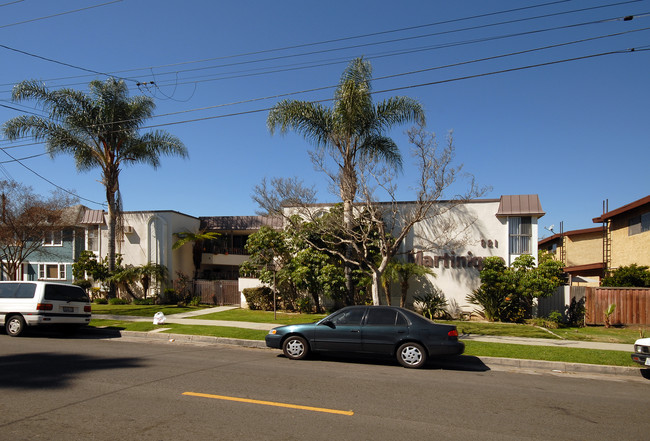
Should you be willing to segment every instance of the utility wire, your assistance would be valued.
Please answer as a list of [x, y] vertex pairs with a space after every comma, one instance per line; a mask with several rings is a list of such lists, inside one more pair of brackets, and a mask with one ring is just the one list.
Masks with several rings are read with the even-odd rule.
[[[231, 55], [150, 67], [115, 71], [111, 73], [98, 72], [90, 69], [80, 68], [91, 73], [109, 76], [115, 74], [183, 65], [262, 54], [313, 46], [374, 36], [458, 22], [498, 15], [525, 10], [572, 1], [573, 0], [560, 0], [541, 4], [460, 18], [441, 21], [426, 24], [359, 35], [277, 48]], [[620, 2], [554, 13], [499, 22], [428, 34], [356, 45], [310, 52], [231, 63], [205, 67], [166, 72], [158, 75], [163, 75], [196, 70], [202, 70], [244, 64], [256, 63], [286, 58], [304, 56], [382, 44], [445, 34], [521, 22], [531, 20], [575, 13], [639, 2], [643, 0], [629, 0]], [[55, 81], [63, 79], [81, 78], [84, 76], [54, 78], [48, 81]], [[609, 21], [619, 19], [620, 17], [606, 19]], [[68, 65], [77, 69], [78, 66]], [[46, 59], [55, 62], [56, 60]], [[68, 63], [59, 63], [66, 65]], [[36, 56], [28, 53], [28, 55]]]
[[[115, 0], [104, 3], [95, 5], [77, 9], [54, 14], [50, 15], [27, 20], [3, 25], [0, 25], [0, 29], [3, 28], [15, 26], [56, 17], [66, 15], [83, 11], [104, 6], [115, 3], [121, 2], [123, 0]], [[1, 6], [5, 6], [10, 4], [17, 3], [24, 0], [20, 0], [0, 5]]]
[[[611, 55], [638, 52], [650, 50], [646, 48], [642, 49], [632, 49], [612, 51], [570, 58], [523, 66], [476, 74], [460, 77], [456, 77], [442, 80], [392, 88], [371, 92], [374, 95], [402, 90], [410, 89], [441, 84], [500, 74], [517, 71], [570, 62]], [[270, 111], [272, 107], [232, 113], [172, 122], [146, 126], [141, 127], [141, 129], [148, 129], [194, 122], [237, 116]], [[333, 98], [310, 101], [313, 103], [328, 102], [333, 100]]]
[[86, 198], [82, 197], [77, 194], [62, 187], [50, 180], [46, 178], [37, 172], [26, 165], [18, 159], [14, 157], [3, 149], [1, 150], [14, 161], [41, 179], [45, 181], [56, 188], [64, 192], [74, 196], [80, 199], [97, 205], [104, 206], [107, 204], [105, 203], [99, 202]]

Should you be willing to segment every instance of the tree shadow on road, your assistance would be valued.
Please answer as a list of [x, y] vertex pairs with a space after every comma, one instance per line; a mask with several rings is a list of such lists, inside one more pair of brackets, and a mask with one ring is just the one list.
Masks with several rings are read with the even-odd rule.
[[41, 352], [37, 353], [0, 355], [0, 389], [54, 389], [64, 387], [79, 374], [91, 371], [140, 367], [142, 363], [136, 358], [111, 358], [95, 357], [77, 354], [69, 354]]

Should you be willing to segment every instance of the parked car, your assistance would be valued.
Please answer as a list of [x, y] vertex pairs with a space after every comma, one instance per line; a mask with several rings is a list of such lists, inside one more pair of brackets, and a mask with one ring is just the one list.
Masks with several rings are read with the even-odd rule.
[[294, 360], [305, 359], [310, 353], [330, 352], [394, 356], [402, 366], [409, 368], [418, 368], [424, 365], [429, 357], [439, 355], [461, 355], [464, 350], [464, 344], [458, 340], [458, 334], [456, 326], [436, 323], [412, 311], [397, 307], [385, 306], [350, 306], [342, 309], [315, 323], [283, 326], [270, 330], [265, 339], [267, 347], [282, 349], [285, 356]]
[[4, 327], [7, 334], [14, 337], [22, 335], [29, 326], [60, 325], [72, 330], [89, 323], [91, 318], [91, 306], [89, 298], [83, 289], [77, 286], [68, 284], [39, 281], [31, 282], [13, 282], [1, 281], [0, 286], [0, 325]]
[[634, 351], [631, 355], [632, 360], [642, 365], [650, 367], [650, 338], [637, 339], [634, 345]]

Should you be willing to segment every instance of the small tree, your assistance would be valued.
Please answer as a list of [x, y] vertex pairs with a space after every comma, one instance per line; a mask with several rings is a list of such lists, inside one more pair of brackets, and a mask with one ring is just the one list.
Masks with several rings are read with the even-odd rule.
[[152, 280], [157, 281], [155, 282], [159, 283], [166, 280], [168, 276], [168, 272], [167, 268], [163, 265], [152, 263], [150, 262], [146, 264], [135, 268], [135, 272], [137, 277], [138, 277], [143, 289], [143, 294], [145, 299], [147, 298], [147, 294]]
[[0, 181], [0, 252], [5, 274], [10, 280], [15, 280], [21, 266], [34, 253], [46, 254], [48, 249], [43, 247], [43, 240], [46, 234], [61, 234], [64, 227], [74, 225], [77, 219], [68, 219], [65, 213], [74, 213], [74, 207], [70, 206], [76, 200], [59, 193], [53, 193], [50, 198], [44, 198], [33, 193], [31, 187], [25, 186], [14, 181]]

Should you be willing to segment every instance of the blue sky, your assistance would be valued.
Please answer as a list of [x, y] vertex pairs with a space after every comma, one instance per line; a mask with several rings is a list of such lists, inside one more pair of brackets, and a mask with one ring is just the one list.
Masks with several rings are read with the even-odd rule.
[[[400, 94], [418, 99], [426, 110], [427, 126], [443, 144], [448, 131], [453, 130], [457, 162], [482, 185], [493, 187], [484, 197], [497, 198], [503, 194], [539, 193], [546, 215], [541, 221], [541, 227], [564, 223], [565, 230], [595, 227], [591, 219], [601, 214], [604, 199], [611, 210], [650, 194], [650, 107], [650, 50], [650, 1], [581, 0], [441, 1], [251, 1], [227, 2], [150, 0], [94, 1], [0, 0], [0, 123], [20, 114], [14, 108], [35, 112], [35, 103], [11, 103], [11, 85], [26, 79], [39, 79], [52, 88], [65, 86], [84, 90], [89, 81], [109, 74], [126, 80], [132, 93], [154, 96], [157, 116], [148, 123], [178, 136], [189, 149], [190, 159], [165, 158], [159, 170], [138, 166], [122, 170], [121, 187], [125, 210], [175, 210], [196, 216], [255, 214], [257, 208], [250, 196], [263, 177], [297, 177], [318, 189], [321, 202], [337, 201], [328, 190], [326, 177], [312, 168], [307, 151], [312, 147], [296, 134], [270, 136], [265, 123], [268, 109], [284, 94], [293, 99], [314, 100], [332, 98], [333, 89], [295, 93], [335, 85], [348, 60], [363, 55], [373, 64], [374, 90], [399, 89], [375, 95], [376, 101]], [[36, 193], [47, 194], [55, 188], [41, 177], [82, 197], [83, 203], [94, 209], [105, 200], [98, 170], [78, 174], [70, 157], [47, 157], [41, 143], [0, 141], [0, 179], [11, 178], [33, 187]], [[399, 180], [399, 198], [411, 201], [414, 172], [403, 127], [396, 127], [390, 134], [401, 147], [406, 166]], [[382, 78], [427, 69], [419, 73]], [[477, 61], [518, 52], [525, 53]], [[540, 236], [551, 234], [541, 228]]]

